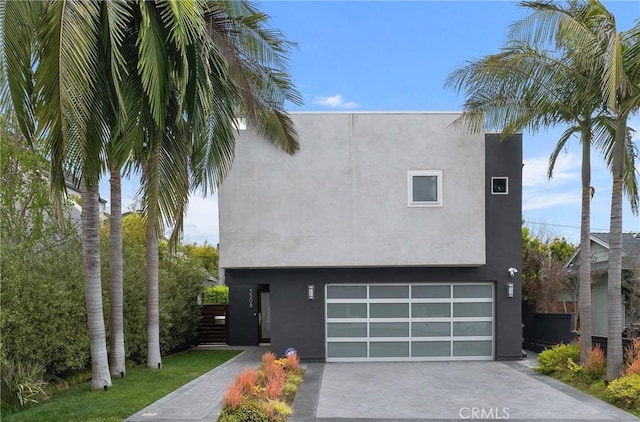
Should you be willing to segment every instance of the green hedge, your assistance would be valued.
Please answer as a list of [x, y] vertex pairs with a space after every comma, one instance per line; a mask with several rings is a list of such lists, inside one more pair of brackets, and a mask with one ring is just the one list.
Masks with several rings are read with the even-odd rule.
[[[198, 298], [202, 291], [203, 282], [207, 276], [206, 272], [199, 262], [183, 256], [172, 257], [167, 255], [165, 247], [160, 247], [159, 276], [160, 338], [161, 353], [164, 355], [187, 348], [194, 344], [197, 337], [197, 328], [200, 317]], [[125, 353], [127, 359], [136, 363], [143, 363], [146, 359], [146, 250], [139, 237], [134, 235], [127, 235], [127, 226], [137, 226], [129, 220], [139, 219], [139, 216], [129, 215], [123, 223], [124, 227], [123, 261]], [[105, 318], [108, 322], [110, 309], [108, 296], [109, 266], [107, 226], [102, 230], [102, 274], [104, 294]], [[140, 230], [141, 226], [133, 230]]]
[[82, 270], [81, 244], [78, 235], [72, 235], [63, 241], [56, 242], [54, 238], [42, 238], [40, 244], [34, 245], [29, 242], [14, 242], [3, 237], [1, 242], [2, 288], [1, 294], [2, 310], [0, 314], [0, 331], [2, 335], [1, 355], [4, 366], [10, 361], [39, 364], [45, 367], [47, 373], [63, 375], [85, 368], [89, 360], [89, 350]]
[[228, 286], [213, 286], [205, 289], [204, 296], [204, 304], [224, 305], [229, 304], [229, 290]]
[[[4, 367], [11, 361], [44, 365], [48, 374], [62, 377], [74, 374], [88, 367], [90, 357], [82, 267], [81, 241], [79, 235], [72, 234], [63, 239], [55, 236], [41, 237], [38, 243], [13, 238], [5, 231], [0, 242], [2, 277], [0, 324], [2, 335], [0, 346], [0, 364]], [[185, 258], [171, 258], [163, 256], [160, 263], [160, 328], [161, 352], [165, 354], [190, 347], [195, 339], [200, 312], [197, 302], [205, 276], [199, 263]], [[146, 284], [145, 247], [124, 242], [124, 322], [126, 358], [138, 364], [146, 360], [146, 319], [145, 298]], [[104, 315], [107, 330], [109, 329], [108, 258], [108, 243], [105, 239], [102, 246], [102, 268]]]

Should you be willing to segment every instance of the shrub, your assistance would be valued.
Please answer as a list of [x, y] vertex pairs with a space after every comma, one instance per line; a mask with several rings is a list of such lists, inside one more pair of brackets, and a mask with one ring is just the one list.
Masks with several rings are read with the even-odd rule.
[[290, 354], [284, 358], [284, 367], [288, 370], [295, 370], [299, 368], [299, 359], [297, 355], [298, 354]]
[[566, 344], [559, 344], [543, 351], [538, 356], [538, 363], [539, 365], [535, 370], [540, 373], [550, 375], [558, 374], [559, 375], [569, 373], [569, 368], [568, 366], [570, 358], [573, 362], [579, 362], [580, 358], [580, 350], [578, 345], [574, 344], [564, 345]]
[[223, 399], [223, 406], [228, 409], [233, 411], [237, 409], [242, 403], [243, 399], [243, 386], [236, 380], [227, 390]]
[[623, 375], [626, 376], [632, 375], [637, 374], [635, 375], [640, 375], [640, 360], [636, 360], [631, 364], [626, 366], [626, 367], [623, 372]]
[[266, 366], [275, 362], [276, 358], [276, 356], [275, 354], [271, 352], [266, 352], [262, 357], [262, 362], [264, 366]]
[[237, 376], [236, 381], [241, 387], [243, 392], [246, 394], [251, 394], [254, 390], [254, 388], [258, 382], [259, 372], [255, 369], [247, 368]]
[[302, 374], [298, 373], [298, 371], [294, 372], [292, 372], [288, 373], [286, 378], [287, 382], [294, 384], [297, 386], [301, 384], [303, 380]]
[[640, 361], [640, 338], [634, 338], [629, 346], [625, 350], [625, 360], [628, 365], [630, 365], [637, 361]]
[[221, 413], [217, 422], [268, 422], [272, 421], [262, 407], [261, 404], [254, 401], [245, 401], [242, 405], [232, 412], [225, 408]]
[[607, 388], [607, 392], [615, 403], [628, 409], [636, 409], [640, 408], [640, 374], [632, 374], [634, 375], [625, 376], [612, 381]]
[[2, 407], [11, 407], [16, 406], [25, 407], [38, 402], [49, 398], [43, 388], [47, 384], [44, 380], [45, 366], [39, 363], [10, 362], [2, 368], [1, 375], [2, 394], [1, 398], [2, 402]]
[[280, 397], [282, 395], [285, 382], [285, 375], [284, 371], [273, 371], [266, 379], [265, 392], [268, 398], [273, 399]]
[[595, 380], [604, 378], [606, 371], [606, 358], [604, 352], [598, 343], [596, 346], [589, 349], [587, 360], [583, 366], [586, 372], [591, 378]]
[[282, 396], [286, 402], [292, 402], [298, 390], [298, 385], [294, 383], [287, 381], [284, 385], [282, 392]]
[[283, 421], [294, 413], [290, 405], [280, 400], [269, 400], [265, 406], [265, 413], [269, 416], [270, 420], [275, 421]]
[[228, 286], [213, 286], [205, 289], [204, 294], [204, 303], [207, 304], [221, 305], [225, 305], [229, 303], [229, 290]]

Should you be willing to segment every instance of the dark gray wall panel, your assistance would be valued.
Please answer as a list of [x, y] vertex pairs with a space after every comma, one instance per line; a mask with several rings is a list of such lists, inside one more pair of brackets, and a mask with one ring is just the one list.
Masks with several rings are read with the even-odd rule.
[[[496, 359], [501, 360], [520, 359], [522, 330], [521, 323], [521, 291], [522, 255], [521, 236], [522, 214], [522, 135], [515, 135], [501, 142], [498, 134], [487, 134], [486, 139], [486, 175], [487, 191], [486, 214], [487, 252], [487, 269], [495, 274], [496, 284]], [[505, 177], [509, 177], [509, 195], [492, 195], [491, 190], [491, 177]], [[507, 298], [507, 283], [514, 283], [514, 298]], [[509, 275], [507, 269], [513, 267], [519, 271], [512, 279]]]

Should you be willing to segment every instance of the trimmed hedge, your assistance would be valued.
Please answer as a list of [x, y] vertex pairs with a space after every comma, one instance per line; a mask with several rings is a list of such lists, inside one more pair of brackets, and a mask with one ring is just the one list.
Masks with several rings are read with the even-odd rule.
[[214, 286], [206, 288], [204, 294], [204, 304], [223, 305], [229, 304], [229, 290], [228, 286], [224, 286]]
[[[0, 241], [2, 276], [0, 330], [3, 334], [0, 345], [0, 366], [5, 367], [10, 361], [43, 365], [48, 375], [66, 377], [85, 370], [89, 365], [90, 354], [87, 325], [80, 235], [74, 232], [64, 237], [52, 232], [51, 236], [41, 236], [37, 243], [25, 237], [12, 236], [5, 230]], [[200, 316], [197, 298], [202, 291], [203, 269], [198, 262], [185, 258], [169, 258], [165, 253], [160, 262], [160, 330], [161, 352], [165, 354], [191, 347], [197, 335], [197, 326]], [[124, 322], [126, 359], [142, 364], [146, 358], [146, 311], [145, 307], [146, 263], [144, 246], [124, 239]], [[108, 243], [105, 238], [102, 244], [102, 274], [104, 313], [107, 331], [109, 327], [108, 260]]]

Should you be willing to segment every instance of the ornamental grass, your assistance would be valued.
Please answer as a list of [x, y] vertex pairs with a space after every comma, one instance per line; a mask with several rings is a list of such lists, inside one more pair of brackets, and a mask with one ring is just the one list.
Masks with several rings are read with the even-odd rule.
[[282, 422], [294, 413], [291, 405], [303, 378], [303, 371], [299, 366], [299, 359], [296, 354], [291, 354], [284, 358], [278, 359], [273, 353], [269, 352], [262, 355], [262, 363], [258, 369], [246, 369], [240, 373], [228, 389], [223, 400], [223, 409], [217, 421], [222, 422], [237, 422], [250, 420], [260, 422]]

